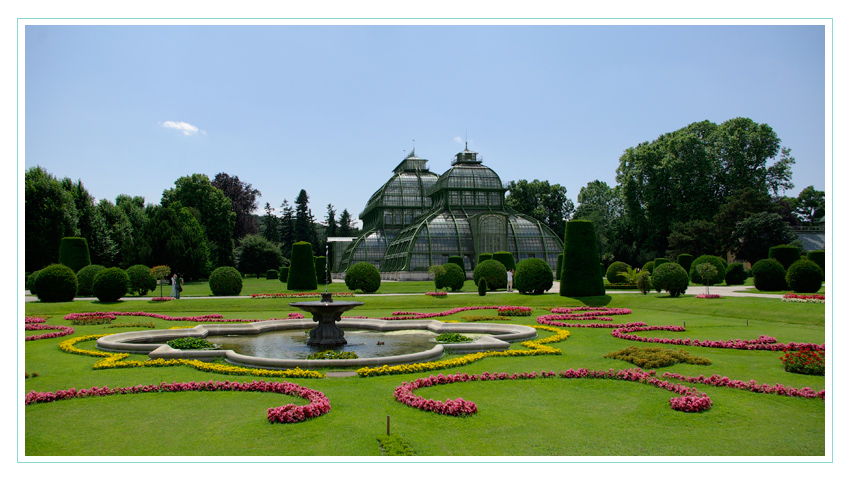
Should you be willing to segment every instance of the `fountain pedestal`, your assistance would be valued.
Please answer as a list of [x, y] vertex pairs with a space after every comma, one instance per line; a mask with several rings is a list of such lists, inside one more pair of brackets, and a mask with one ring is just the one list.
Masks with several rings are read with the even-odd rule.
[[363, 304], [362, 302], [346, 301], [334, 301], [329, 293], [322, 293], [322, 301], [300, 302], [290, 303], [290, 306], [296, 307], [313, 314], [313, 321], [319, 325], [310, 331], [307, 344], [312, 346], [333, 348], [347, 343], [344, 337], [344, 331], [335, 325], [341, 318], [341, 314]]

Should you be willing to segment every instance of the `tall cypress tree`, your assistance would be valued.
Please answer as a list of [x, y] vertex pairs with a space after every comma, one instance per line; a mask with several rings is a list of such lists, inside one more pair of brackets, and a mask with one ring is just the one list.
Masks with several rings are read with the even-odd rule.
[[278, 227], [278, 219], [274, 214], [274, 207], [273, 209], [268, 202], [265, 205], [265, 210], [266, 214], [263, 219], [263, 237], [273, 243], [277, 243], [280, 242], [280, 233]]
[[311, 215], [309, 208], [309, 198], [305, 190], [302, 189], [299, 194], [295, 202], [294, 240], [297, 242], [312, 242]]
[[291, 255], [292, 247], [295, 241], [294, 218], [294, 210], [285, 198], [281, 206], [282, 210], [282, 215], [279, 226], [280, 228], [280, 238], [282, 255], [288, 259]]
[[338, 230], [337, 231], [339, 236], [346, 237], [352, 237], [351, 217], [347, 209], [344, 209], [340, 217]]

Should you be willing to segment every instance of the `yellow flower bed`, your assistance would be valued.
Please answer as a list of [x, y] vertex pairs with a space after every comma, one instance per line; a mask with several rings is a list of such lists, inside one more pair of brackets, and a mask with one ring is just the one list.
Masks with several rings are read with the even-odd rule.
[[133, 367], [161, 367], [181, 365], [186, 365], [205, 372], [211, 372], [223, 374], [246, 375], [269, 377], [304, 378], [321, 378], [325, 376], [317, 371], [306, 370], [299, 368], [280, 370], [272, 370], [240, 367], [232, 365], [212, 363], [191, 359], [150, 359], [142, 361], [134, 360], [124, 361], [130, 355], [126, 353], [111, 353], [102, 351], [86, 350], [75, 347], [76, 343], [97, 339], [104, 336], [104, 334], [72, 338], [59, 343], [60, 350], [74, 354], [78, 354], [106, 358], [95, 362], [93, 369], [103, 369]]
[[367, 377], [385, 375], [415, 373], [433, 370], [459, 367], [479, 360], [488, 357], [528, 356], [554, 354], [561, 354], [561, 350], [544, 345], [566, 340], [570, 335], [569, 331], [552, 326], [532, 325], [537, 329], [556, 333], [544, 339], [521, 342], [521, 345], [531, 350], [488, 351], [475, 353], [447, 360], [394, 366], [366, 367], [359, 369], [355, 372], [361, 377]]

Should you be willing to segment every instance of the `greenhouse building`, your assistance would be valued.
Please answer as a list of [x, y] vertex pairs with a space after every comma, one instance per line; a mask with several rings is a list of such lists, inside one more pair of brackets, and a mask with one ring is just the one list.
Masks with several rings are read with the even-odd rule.
[[426, 161], [411, 154], [394, 170], [395, 175], [372, 196], [360, 217], [364, 224], [364, 233], [348, 245], [336, 270], [340, 273], [356, 262], [367, 261], [376, 266], [388, 278], [408, 279], [425, 278], [430, 265], [444, 265], [450, 256], [462, 256], [468, 276], [475, 267], [479, 254], [505, 251], [513, 253], [516, 262], [533, 257], [544, 259], [554, 271], [563, 244], [556, 234], [540, 221], [512, 210], [505, 205], [505, 190], [498, 175], [480, 160], [477, 153], [465, 149], [453, 158], [451, 168], [439, 177], [427, 170]]

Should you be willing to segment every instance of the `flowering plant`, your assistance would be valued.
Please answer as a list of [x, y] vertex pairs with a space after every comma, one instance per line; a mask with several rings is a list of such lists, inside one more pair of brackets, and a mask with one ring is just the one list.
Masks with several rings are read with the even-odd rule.
[[825, 295], [816, 294], [810, 295], [804, 295], [792, 293], [788, 293], [783, 296], [782, 300], [785, 302], [791, 302], [814, 303], [825, 303]]
[[498, 306], [498, 315], [505, 316], [511, 316], [515, 317], [520, 316], [531, 316], [532, 308], [528, 307], [518, 306]]
[[[272, 293], [252, 294], [251, 299], [274, 298], [316, 298], [321, 297], [321, 293], [317, 292], [310, 293]], [[331, 297], [354, 297], [353, 292], [333, 292]]]
[[48, 325], [46, 323], [46, 319], [37, 317], [25, 317], [24, 331], [47, 330], [57, 330], [60, 332], [53, 332], [25, 337], [25, 341], [30, 341], [60, 337], [75, 333], [73, 327]]
[[163, 302], [173, 300], [173, 298], [171, 297], [153, 297], [151, 300], [151, 301], [156, 302]]
[[797, 351], [784, 351], [784, 356], [779, 359], [783, 362], [784, 370], [787, 372], [803, 374], [825, 376], [825, 366], [824, 351], [808, 348], [804, 348]]
[[[694, 297], [704, 299], [714, 299], [721, 298], [721, 295], [717, 294], [698, 294]], [[704, 265], [708, 265], [706, 264], [701, 264]]]
[[448, 292], [444, 291], [435, 291], [433, 292], [426, 292], [425, 295], [436, 297], [446, 297]]

